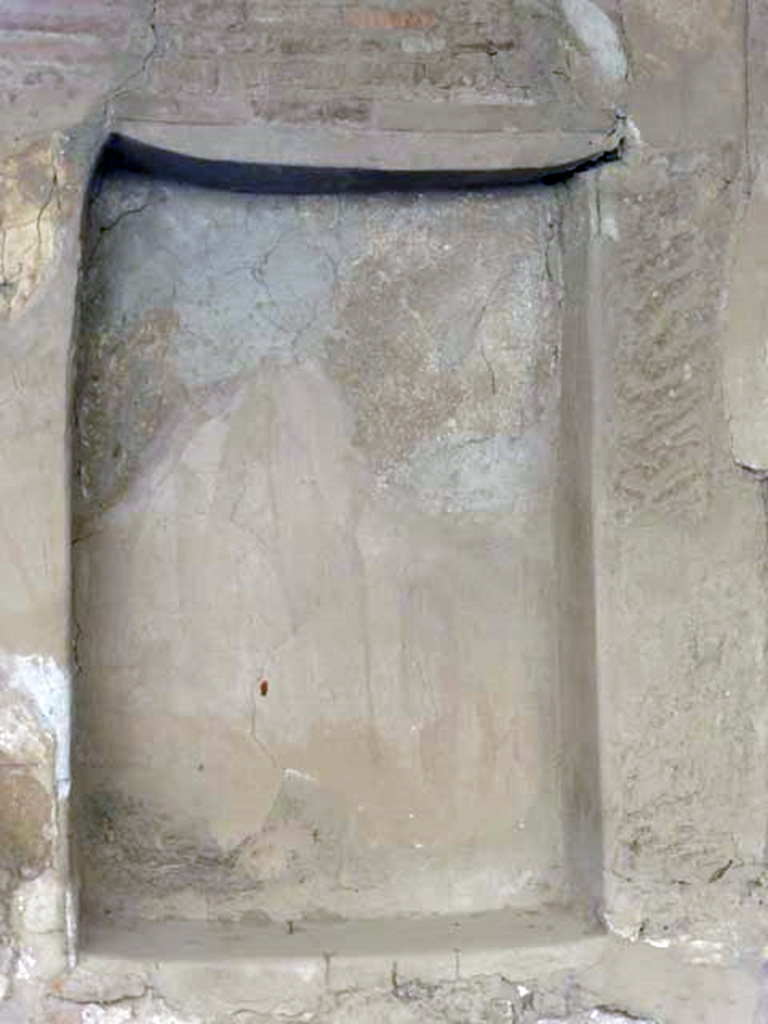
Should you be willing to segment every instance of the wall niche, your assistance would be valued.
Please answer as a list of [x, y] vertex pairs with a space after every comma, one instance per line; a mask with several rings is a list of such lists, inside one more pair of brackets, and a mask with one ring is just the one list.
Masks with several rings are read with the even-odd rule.
[[594, 678], [589, 461], [591, 417], [585, 318], [586, 187], [565, 184], [443, 190], [397, 179], [398, 189], [350, 190], [355, 177], [326, 175], [319, 191], [296, 176], [285, 194], [209, 188], [111, 167], [96, 173], [87, 210], [73, 401], [73, 603], [76, 631], [75, 802], [82, 936], [85, 947], [160, 921], [206, 926], [369, 921], [503, 914], [592, 923], [600, 902], [600, 830]]

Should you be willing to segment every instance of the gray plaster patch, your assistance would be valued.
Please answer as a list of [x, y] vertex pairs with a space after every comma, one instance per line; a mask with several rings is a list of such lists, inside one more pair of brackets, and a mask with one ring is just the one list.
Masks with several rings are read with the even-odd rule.
[[555, 240], [557, 193], [529, 189], [525, 201], [493, 203], [482, 195], [327, 199], [304, 197], [290, 202], [270, 197], [234, 202], [230, 196], [191, 189], [175, 190], [130, 180], [104, 187], [91, 206], [91, 255], [82, 291], [86, 342], [79, 349], [77, 420], [79, 499], [102, 507], [125, 489], [138, 472], [144, 452], [153, 458], [168, 431], [197, 408], [205, 418], [214, 390], [264, 365], [316, 359], [342, 389], [354, 420], [355, 439], [377, 470], [390, 471], [438, 433], [457, 454], [467, 437], [517, 436], [536, 424], [557, 392], [559, 283]]
[[419, 502], [434, 512], [475, 512], [504, 510], [513, 522], [523, 523], [535, 510], [537, 503], [535, 482], [551, 459], [551, 447], [543, 436], [531, 432], [518, 439], [500, 433], [489, 437], [443, 438], [421, 444], [408, 461], [391, 473], [391, 479], [406, 491], [418, 495]]

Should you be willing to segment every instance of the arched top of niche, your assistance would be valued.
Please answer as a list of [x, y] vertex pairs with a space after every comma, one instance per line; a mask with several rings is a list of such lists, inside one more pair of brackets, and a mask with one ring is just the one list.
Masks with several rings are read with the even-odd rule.
[[435, 160], [434, 151], [422, 162], [412, 161], [397, 165], [384, 161], [377, 163], [355, 161], [355, 155], [309, 148], [301, 162], [288, 160], [284, 151], [277, 151], [255, 144], [251, 150], [209, 149], [177, 136], [157, 138], [164, 146], [151, 145], [121, 134], [111, 134], [102, 151], [99, 166], [101, 173], [122, 170], [164, 180], [218, 189], [267, 194], [320, 194], [346, 192], [417, 192], [431, 190], [488, 188], [537, 182], [554, 183], [604, 160], [617, 159], [622, 139], [618, 131], [609, 138], [604, 136], [599, 140], [603, 145], [548, 148], [531, 146], [510, 156], [506, 161], [480, 160], [463, 165], [447, 159], [444, 164]]
[[154, 44], [143, 69], [112, 96], [111, 125], [117, 133], [137, 143], [204, 160], [249, 164], [415, 171], [524, 170], [534, 177], [546, 171], [572, 168], [616, 150], [621, 137], [616, 111], [622, 99], [627, 70], [618, 25], [594, 0], [467, 0], [352, 2], [252, 0], [157, 0], [152, 28]]
[[72, 0], [65, 5], [11, 0], [0, 14], [0, 40], [8, 63], [6, 89], [14, 100], [5, 112], [9, 137], [29, 138], [91, 122], [94, 111], [104, 111], [106, 129], [147, 145], [206, 160], [279, 165], [396, 170], [545, 170], [574, 166], [616, 149], [619, 139], [617, 112], [624, 105], [627, 71], [617, 0]]

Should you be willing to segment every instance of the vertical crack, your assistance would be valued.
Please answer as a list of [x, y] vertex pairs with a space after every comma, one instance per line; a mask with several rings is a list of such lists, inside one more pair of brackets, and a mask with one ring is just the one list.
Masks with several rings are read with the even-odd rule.
[[[37, 252], [37, 261], [38, 267], [42, 269], [44, 257], [43, 232], [42, 225], [47, 212], [57, 195], [58, 187], [58, 180], [55, 162], [51, 158], [51, 179], [47, 194], [37, 213], [36, 222]], [[53, 233], [53, 225], [51, 225], [51, 233]]]
[[117, 81], [112, 91], [106, 98], [104, 106], [104, 116], [106, 121], [110, 121], [110, 113], [113, 99], [127, 88], [132, 81], [145, 77], [151, 63], [159, 53], [160, 45], [157, 29], [158, 13], [158, 0], [152, 0], [149, 14], [148, 25], [150, 44], [148, 49], [141, 59], [141, 63], [137, 70], [130, 73], [122, 80]]
[[[759, 489], [763, 512], [764, 540], [763, 567], [763, 572], [768, 571], [768, 480], [764, 475], [759, 481]], [[764, 667], [763, 674], [763, 684], [765, 689], [766, 683], [766, 671], [765, 666], [768, 665], [768, 639], [764, 640], [763, 663]], [[768, 861], [768, 828], [763, 839], [763, 862]]]
[[743, 77], [744, 157], [746, 168], [744, 190], [747, 200], [751, 197], [753, 185], [753, 176], [751, 142], [751, 76], [750, 43], [751, 11], [750, 0], [744, 0], [743, 19]]
[[256, 686], [252, 686], [251, 691], [251, 723], [250, 734], [252, 739], [256, 744], [268, 758], [276, 769], [282, 770], [275, 756], [258, 734], [258, 699]]
[[148, 52], [144, 55], [138, 75], [145, 75], [150, 63], [158, 53], [159, 47], [157, 28], [158, 0], [152, 0], [148, 26], [150, 34], [151, 44]]
[[491, 395], [495, 396], [497, 391], [496, 378], [492, 365], [488, 357], [483, 344], [481, 343], [479, 347], [479, 351], [488, 371], [490, 382]]

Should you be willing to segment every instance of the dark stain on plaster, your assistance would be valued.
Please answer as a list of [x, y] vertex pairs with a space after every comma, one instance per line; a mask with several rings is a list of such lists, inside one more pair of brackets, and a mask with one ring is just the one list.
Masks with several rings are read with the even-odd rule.
[[130, 892], [138, 885], [151, 893], [170, 893], [192, 886], [207, 891], [230, 886], [228, 857], [214, 841], [197, 830], [193, 824], [180, 824], [153, 809], [146, 802], [115, 791], [102, 790], [83, 798], [78, 809], [78, 828], [81, 839], [81, 870], [88, 883], [84, 889], [87, 913], [89, 892], [100, 892], [99, 907], [102, 913], [119, 915], [125, 904], [130, 905]]
[[[131, 916], [138, 892], [143, 898], [162, 899], [193, 890], [210, 902], [236, 906], [238, 894], [257, 893], [268, 883], [287, 882], [298, 887], [310, 885], [316, 871], [339, 872], [340, 838], [345, 825], [332, 799], [286, 779], [262, 828], [226, 849], [208, 833], [205, 823], [192, 818], [182, 821], [158, 811], [149, 800], [106, 788], [80, 796], [77, 809], [81, 875], [84, 883], [82, 910], [87, 918]], [[269, 919], [251, 903], [231, 913], [239, 920]]]
[[[166, 356], [171, 333], [178, 328], [178, 317], [174, 310], [157, 309], [114, 330], [81, 332], [76, 365], [74, 435], [76, 478], [73, 497], [75, 518], [86, 509], [92, 513], [104, 510], [126, 491], [141, 465], [143, 453], [161, 433], [183, 396], [183, 390], [170, 370]], [[87, 286], [83, 321], [87, 324], [89, 318]]]

